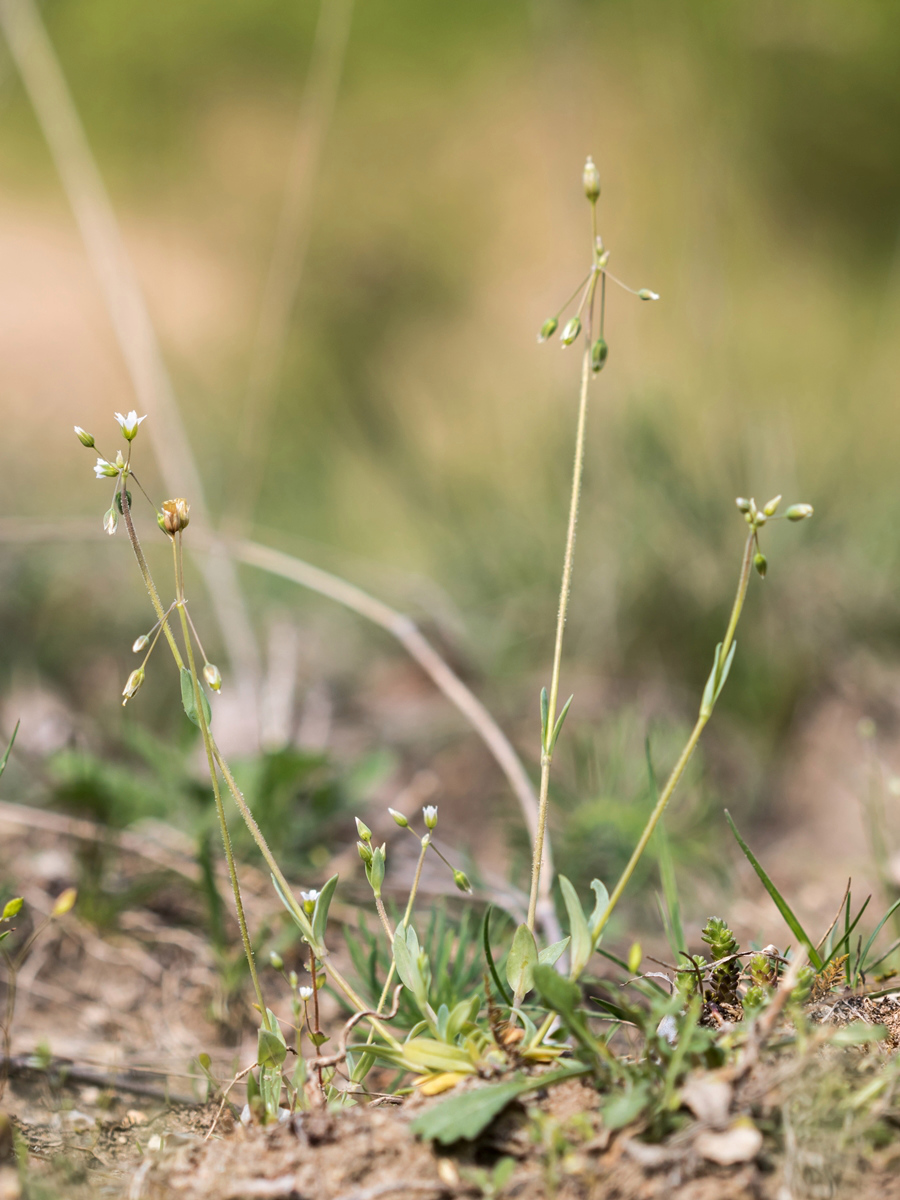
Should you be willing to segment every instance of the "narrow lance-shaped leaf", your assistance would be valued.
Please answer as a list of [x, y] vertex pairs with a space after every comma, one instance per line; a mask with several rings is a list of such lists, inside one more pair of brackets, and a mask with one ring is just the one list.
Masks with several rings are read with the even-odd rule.
[[337, 885], [339, 876], [335, 874], [324, 884], [316, 900], [312, 916], [312, 927], [316, 942], [324, 945], [324, 940], [329, 908]]
[[587, 964], [593, 951], [593, 940], [579, 900], [576, 891], [567, 877], [561, 875], [559, 878], [560, 886], [568, 914], [571, 939], [571, 978], [578, 978]]
[[814, 945], [788, 904], [757, 860], [741, 836], [730, 814], [726, 808], [725, 815], [740, 847], [776, 905], [794, 936], [807, 948], [811, 964], [818, 971], [822, 971], [823, 961]]
[[[181, 689], [183, 708], [190, 721], [199, 727], [200, 722], [197, 710], [194, 690], [193, 679], [189, 670], [181, 668]], [[211, 712], [209, 702], [202, 687], [198, 685], [201, 703], [207, 726], [211, 723]]]
[[520, 924], [516, 930], [507, 960], [506, 968], [507, 980], [517, 995], [525, 995], [533, 986], [533, 971], [538, 961], [537, 950], [533, 934], [526, 924]]
[[574, 696], [570, 695], [559, 715], [556, 721], [550, 742], [549, 749], [549, 753], [553, 753], [565, 719], [574, 698]]

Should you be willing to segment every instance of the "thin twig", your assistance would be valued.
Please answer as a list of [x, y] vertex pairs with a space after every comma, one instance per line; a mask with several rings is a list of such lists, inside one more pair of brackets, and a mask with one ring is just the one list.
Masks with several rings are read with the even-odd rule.
[[[123, 242], [117, 220], [54, 49], [33, 0], [0, 0], [0, 23], [66, 193], [102, 294], [140, 407], [155, 417], [146, 429], [165, 484], [172, 495], [186, 495], [203, 524], [211, 528], [201, 479], [143, 294]], [[252, 627], [233, 564], [216, 538], [210, 539], [199, 565], [236, 674], [244, 712], [251, 716], [255, 727], [260, 663]]]

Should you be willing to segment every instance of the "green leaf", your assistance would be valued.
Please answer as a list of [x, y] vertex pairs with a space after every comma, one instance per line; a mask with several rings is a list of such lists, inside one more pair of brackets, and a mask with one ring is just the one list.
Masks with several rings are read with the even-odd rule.
[[634, 1121], [650, 1102], [650, 1095], [648, 1086], [644, 1083], [640, 1083], [630, 1089], [615, 1095], [601, 1110], [604, 1127], [612, 1131], [622, 1128]]
[[[595, 878], [591, 883], [591, 887], [595, 895], [595, 904], [589, 922], [589, 928], [593, 931], [596, 927], [608, 908], [609, 900], [608, 890], [600, 880]], [[594, 946], [596, 949], [596, 941], [594, 941]], [[592, 932], [592, 941], [594, 936]]]
[[1, 777], [6, 768], [8, 760], [20, 726], [20, 721], [17, 720], [14, 730], [2, 759], [0, 759], [0, 775]]
[[553, 966], [558, 960], [571, 940], [569, 936], [540, 950], [538, 956], [538, 960], [539, 964]]
[[493, 956], [490, 942], [489, 927], [493, 906], [489, 905], [485, 912], [482, 929], [482, 939], [486, 962], [497, 990], [503, 1000], [508, 1006], [512, 1006], [513, 998], [508, 992], [498, 973]]
[[520, 924], [516, 930], [507, 960], [506, 969], [507, 981], [517, 995], [524, 995], [533, 988], [533, 971], [538, 961], [537, 950], [533, 934], [526, 924]]
[[571, 938], [571, 960], [570, 975], [573, 979], [579, 977], [589, 961], [593, 951], [593, 940], [575, 889], [567, 877], [560, 875], [559, 882], [568, 915]]
[[[181, 689], [183, 708], [190, 721], [199, 727], [200, 723], [197, 711], [193, 680], [189, 670], [181, 668]], [[202, 687], [198, 684], [202, 708], [207, 727], [211, 724], [211, 712], [209, 702]]]
[[305, 939], [311, 946], [316, 955], [320, 956], [324, 949], [316, 940], [310, 923], [305, 913], [300, 909], [298, 904], [286, 895], [273, 873], [269, 875], [278, 896], [284, 906], [292, 918], [301, 930]]
[[609, 1058], [609, 1052], [605, 1050], [591, 1032], [584, 1017], [578, 1010], [582, 1000], [581, 988], [572, 980], [564, 978], [550, 967], [539, 965], [534, 972], [535, 984], [544, 1003], [559, 1015], [568, 1032], [576, 1039], [586, 1053], [592, 1064], [596, 1066], [599, 1055]]
[[585, 1073], [586, 1068], [581, 1064], [560, 1070], [530, 1077], [518, 1076], [507, 1082], [487, 1085], [444, 1100], [415, 1119], [410, 1126], [415, 1135], [447, 1145], [462, 1139], [471, 1140], [478, 1136], [511, 1101], [531, 1091], [544, 1088]]
[[277, 1034], [268, 1029], [260, 1028], [258, 1036], [258, 1055], [257, 1064], [261, 1067], [280, 1067], [286, 1057], [287, 1049], [282, 1038]]
[[716, 647], [713, 667], [704, 690], [700, 711], [700, 715], [708, 719], [711, 715], [712, 711], [726, 681], [732, 665], [737, 643], [733, 641], [723, 665], [721, 657], [723, 643], [719, 643]]
[[7, 921], [18, 915], [22, 908], [24, 903], [23, 898], [17, 897], [7, 902], [0, 917], [0, 921]]
[[574, 698], [574, 696], [570, 695], [559, 715], [556, 721], [550, 742], [549, 751], [552, 754], [554, 750], [565, 719]]
[[7, 930], [0, 933], [0, 942], [1, 942], [10, 936], [12, 931], [11, 930]]
[[312, 916], [312, 928], [316, 942], [323, 946], [329, 908], [336, 888], [339, 876], [335, 873], [323, 886], [316, 900]]
[[726, 808], [725, 816], [739, 845], [795, 937], [807, 948], [810, 961], [817, 972], [823, 969], [823, 960], [786, 901], [775, 886], [744, 841]]

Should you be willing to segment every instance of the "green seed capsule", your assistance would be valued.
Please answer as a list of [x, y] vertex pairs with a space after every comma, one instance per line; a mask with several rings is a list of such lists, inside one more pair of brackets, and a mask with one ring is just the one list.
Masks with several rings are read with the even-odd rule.
[[558, 327], [558, 319], [555, 317], [551, 317], [544, 322], [540, 330], [538, 337], [538, 342], [542, 343], [551, 337], [555, 332]]
[[790, 506], [784, 514], [787, 519], [794, 522], [806, 519], [813, 515], [813, 506], [801, 503]]
[[782, 494], [779, 494], [766, 503], [763, 509], [763, 512], [770, 517], [775, 514], [782, 498]]
[[568, 321], [561, 334], [561, 340], [564, 346], [570, 345], [576, 340], [580, 333], [582, 326], [580, 318], [576, 316]]
[[584, 168], [583, 177], [583, 183], [585, 194], [591, 203], [595, 203], [599, 197], [601, 190], [599, 173], [591, 157], [588, 157]]
[[603, 369], [608, 355], [608, 345], [603, 338], [599, 338], [592, 344], [591, 355], [592, 370], [596, 374]]
[[767, 568], [767, 559], [765, 555], [760, 552], [755, 555], [754, 561], [754, 565], [757, 572], [763, 579], [766, 576]]

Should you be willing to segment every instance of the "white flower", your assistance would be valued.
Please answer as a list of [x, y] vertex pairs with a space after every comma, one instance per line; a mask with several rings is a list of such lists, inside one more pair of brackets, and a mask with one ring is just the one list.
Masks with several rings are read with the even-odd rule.
[[429, 830], [433, 830], [436, 826], [438, 818], [438, 809], [436, 805], [428, 805], [423, 807], [423, 816], [426, 826]]
[[119, 473], [118, 467], [99, 456], [97, 462], [94, 468], [95, 474], [98, 479], [106, 477], [116, 477]]
[[319, 891], [315, 889], [311, 889], [307, 891], [301, 890], [300, 895], [304, 903], [314, 904], [319, 897]]
[[115, 418], [120, 425], [124, 436], [128, 441], [132, 441], [136, 437], [140, 423], [146, 419], [146, 415], [139, 418], [135, 410], [131, 410], [126, 416], [118, 412], [114, 414]]
[[303, 986], [298, 988], [298, 995], [301, 1000], [305, 1002], [311, 999], [313, 995], [313, 988], [308, 986]]
[[104, 517], [103, 526], [106, 532], [111, 536], [115, 534], [118, 523], [118, 514], [113, 506], [107, 512]]
[[87, 448], [92, 448], [96, 445], [93, 436], [85, 431], [81, 426], [74, 426], [74, 431], [80, 442]]

